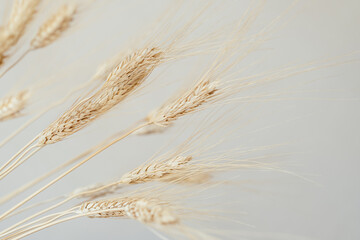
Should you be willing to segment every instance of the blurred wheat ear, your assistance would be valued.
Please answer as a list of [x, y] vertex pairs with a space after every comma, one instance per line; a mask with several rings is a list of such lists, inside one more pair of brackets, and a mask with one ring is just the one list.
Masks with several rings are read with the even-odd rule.
[[33, 17], [37, 12], [37, 8], [41, 0], [15, 0], [9, 18], [4, 25], [1, 26], [0, 31], [0, 67], [7, 55], [10, 48], [16, 45], [19, 40], [25, 32], [26, 28], [31, 21]]
[[27, 101], [29, 97], [30, 93], [28, 90], [24, 90], [11, 95], [10, 95], [2, 99], [0, 99], [0, 122], [3, 121], [15, 118], [21, 115], [21, 111], [24, 109], [27, 104]]

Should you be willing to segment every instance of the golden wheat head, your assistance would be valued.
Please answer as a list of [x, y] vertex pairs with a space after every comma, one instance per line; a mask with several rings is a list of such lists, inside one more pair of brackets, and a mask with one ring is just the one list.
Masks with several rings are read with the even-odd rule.
[[130, 172], [126, 174], [124, 174], [120, 180], [121, 183], [134, 184], [151, 181], [158, 180], [163, 177], [177, 171], [177, 170], [182, 169], [184, 165], [188, 163], [193, 158], [190, 156], [186, 157], [178, 156], [166, 161], [158, 162], [152, 162], [141, 167], [137, 168]]
[[10, 95], [2, 99], [0, 99], [0, 121], [2, 121], [18, 117], [27, 104], [29, 95], [29, 91], [28, 90], [24, 90], [22, 91], [15, 93], [17, 94]]
[[13, 5], [9, 20], [1, 27], [0, 32], [0, 65], [6, 56], [6, 52], [19, 41], [20, 37], [24, 34], [27, 24], [31, 21], [36, 12], [38, 6], [41, 0], [16, 0]]
[[128, 217], [136, 220], [146, 224], [166, 225], [175, 224], [179, 223], [179, 219], [167, 205], [167, 204], [160, 201], [156, 199], [152, 199], [135, 197], [125, 197], [109, 200], [103, 200], [87, 202], [83, 203], [80, 207], [80, 213], [95, 218], [122, 217]]
[[200, 81], [191, 89], [184, 94], [174, 100], [168, 102], [158, 109], [154, 111], [147, 116], [147, 121], [156, 125], [165, 127], [171, 125], [174, 121], [182, 116], [193, 112], [198, 110], [200, 106], [210, 101], [216, 97], [218, 92], [218, 82], [212, 82], [208, 80], [203, 80], [205, 81]]
[[73, 19], [76, 12], [76, 5], [63, 5], [60, 9], [45, 22], [39, 29], [36, 35], [32, 41], [31, 40], [31, 45], [32, 49], [42, 48], [50, 44], [60, 37], [63, 32], [68, 29]]
[[83, 128], [95, 119], [109, 110], [126, 98], [131, 93], [137, 89], [142, 84], [146, 78], [160, 62], [162, 58], [162, 51], [157, 48], [139, 50], [126, 57], [109, 75], [103, 86], [95, 93], [91, 96], [81, 101], [46, 128], [42, 133], [38, 142], [39, 145], [51, 144], [62, 140]]

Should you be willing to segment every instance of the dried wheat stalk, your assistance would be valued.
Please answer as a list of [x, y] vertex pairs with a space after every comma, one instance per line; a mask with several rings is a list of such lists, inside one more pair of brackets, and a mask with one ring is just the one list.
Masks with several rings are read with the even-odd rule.
[[10, 16], [9, 20], [0, 29], [0, 66], [6, 56], [8, 50], [17, 43], [22, 35], [24, 34], [26, 27], [32, 19], [36, 12], [38, 6], [41, 0], [15, 0]]
[[166, 161], [158, 162], [155, 161], [135, 169], [132, 171], [123, 175], [119, 182], [126, 184], [134, 184], [157, 180], [181, 169], [190, 161], [191, 161], [192, 157], [190, 156], [185, 157], [181, 156], [178, 156], [174, 158]]
[[[76, 190], [70, 194], [70, 197], [75, 198], [84, 198], [93, 199], [116, 193], [120, 189], [129, 184], [138, 184], [158, 181], [168, 183], [190, 184], [195, 185], [209, 183], [213, 173], [227, 171], [237, 169], [277, 169], [270, 163], [266, 164], [262, 162], [257, 158], [233, 159], [225, 154], [212, 157], [213, 158], [195, 159], [191, 156], [186, 157], [179, 155], [169, 157], [164, 160], [154, 160], [135, 169], [127, 173], [123, 174], [119, 180], [112, 181], [108, 183], [97, 184], [82, 188]], [[181, 146], [179, 152], [185, 153], [188, 149]], [[231, 154], [240, 154], [235, 152]]]
[[165, 127], [168, 126], [180, 117], [193, 112], [197, 110], [202, 105], [212, 100], [217, 96], [219, 88], [219, 82], [212, 82], [208, 79], [203, 80], [198, 82], [194, 87], [178, 98], [174, 101], [166, 103], [160, 108], [151, 113], [147, 118], [148, 122]]
[[192, 157], [190, 156], [186, 157], [180, 156], [176, 156], [176, 157], [162, 161], [154, 161], [139, 167], [129, 172], [124, 174], [119, 180], [113, 181], [109, 183], [103, 184], [97, 184], [75, 190], [70, 196], [78, 198], [88, 198], [93, 199], [115, 193], [120, 188], [128, 184], [138, 184], [142, 183], [155, 181], [159, 181], [163, 179], [172, 174], [177, 173], [187, 164], [191, 161]]
[[143, 83], [146, 78], [162, 60], [163, 52], [158, 48], [146, 48], [127, 56], [109, 75], [103, 86], [95, 93], [91, 96], [81, 101], [46, 128], [41, 134], [37, 144], [41, 146], [58, 142], [78, 131], [125, 99], [128, 95], [134, 91]]
[[72, 21], [76, 12], [76, 5], [63, 5], [60, 9], [45, 22], [39, 29], [36, 35], [31, 42], [31, 48], [34, 49], [42, 48], [50, 44], [60, 37], [60, 36], [65, 30], [69, 28], [70, 24]]
[[79, 213], [84, 214], [90, 217], [102, 218], [115, 217], [128, 217], [139, 221], [146, 224], [150, 224], [165, 225], [175, 224], [179, 223], [179, 219], [173, 212], [169, 207], [168, 204], [162, 202], [157, 199], [153, 199], [132, 197], [125, 197], [109, 200], [105, 200], [95, 201], [83, 203], [80, 207]]
[[216, 81], [211, 81], [209, 76], [205, 74], [205, 76], [186, 92], [182, 93], [175, 97], [170, 98], [168, 101], [159, 108], [154, 110], [148, 114], [144, 121], [150, 124], [139, 130], [135, 133], [139, 135], [144, 135], [163, 132], [166, 128], [172, 125], [174, 121], [183, 116], [200, 110], [206, 103], [210, 103], [218, 100], [221, 95], [222, 91], [220, 82]]
[[0, 99], [0, 121], [4, 121], [10, 119], [15, 118], [21, 115], [21, 112], [25, 107], [27, 105], [30, 93], [29, 90], [24, 90], [20, 91], [15, 94], [10, 95], [2, 99]]

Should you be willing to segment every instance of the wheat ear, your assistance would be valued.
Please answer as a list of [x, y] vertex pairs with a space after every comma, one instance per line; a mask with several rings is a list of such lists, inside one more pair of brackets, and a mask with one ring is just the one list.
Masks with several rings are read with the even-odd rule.
[[78, 211], [78, 213], [87, 215], [94, 218], [123, 217], [127, 216], [128, 217], [139, 221], [143, 223], [149, 224], [164, 225], [175, 224], [179, 223], [179, 219], [168, 206], [169, 205], [162, 202], [157, 199], [153, 199], [132, 197], [125, 197], [109, 200], [103, 200], [83, 203]]
[[120, 180], [121, 183], [130, 184], [134, 184], [151, 181], [160, 179], [183, 168], [192, 158], [191, 156], [185, 157], [181, 156], [177, 156], [172, 159], [164, 161], [158, 162], [155, 161], [135, 169], [132, 171], [123, 175]]
[[9, 19], [5, 25], [1, 27], [0, 34], [0, 65], [2, 64], [4, 59], [7, 55], [8, 50], [16, 44], [24, 33], [27, 25], [29, 24], [36, 12], [38, 6], [41, 0], [15, 0]]
[[160, 181], [164, 178], [175, 173], [184, 168], [184, 166], [193, 158], [190, 156], [186, 157], [180, 156], [176, 156], [176, 157], [169, 159], [161, 161], [154, 161], [139, 167], [129, 172], [124, 174], [120, 179], [106, 184], [97, 184], [75, 190], [71, 195], [75, 198], [88, 198], [93, 199], [114, 193], [122, 186], [125, 186], [129, 184], [138, 184], [148, 182], [156, 181]]
[[128, 95], [134, 91], [143, 83], [146, 78], [160, 62], [162, 58], [162, 53], [160, 49], [156, 48], [139, 50], [126, 57], [112, 72], [111, 72], [101, 89], [91, 96], [81, 101], [71, 109], [65, 113], [42, 132], [37, 144], [41, 146], [58, 142], [80, 130], [118, 104], [125, 99]]
[[[164, 128], [169, 126], [177, 119], [183, 116], [194, 112], [200, 110], [201, 106], [216, 99], [221, 93], [220, 88], [219, 82], [212, 82], [209, 78], [205, 78], [197, 82], [193, 87], [183, 94], [176, 98], [172, 99], [167, 102], [161, 107], [155, 110], [149, 114], [146, 118], [146, 122], [148, 122], [149, 126], [156, 125]], [[146, 129], [142, 131], [150, 132]]]
[[[75, 93], [89, 86], [93, 83], [93, 80], [86, 82], [73, 89], [69, 92], [61, 99], [53, 103], [46, 107], [33, 117], [26, 122], [15, 131], [13, 132], [8, 136], [0, 142], [0, 148], [4, 146], [6, 144], [21, 132], [42, 116], [54, 108], [64, 103]], [[0, 203], [1, 205], [1, 200]]]
[[72, 21], [76, 12], [76, 5], [63, 5], [60, 9], [45, 22], [39, 29], [36, 35], [31, 42], [31, 49], [35, 49], [42, 48], [47, 46], [59, 38], [64, 31], [69, 28], [70, 24]]
[[21, 112], [25, 107], [27, 105], [30, 94], [30, 90], [23, 90], [14, 94], [7, 96], [2, 99], [0, 99], [0, 122], [3, 121], [15, 118], [21, 116]]
[[61, 217], [63, 217], [70, 214], [74, 214], [76, 209], [77, 208], [73, 208], [62, 212], [49, 215], [42, 218], [38, 220], [32, 222], [31, 224], [34, 224], [40, 221], [47, 220], [45, 219], [49, 218], [51, 219], [43, 223], [38, 224], [34, 226], [30, 226], [26, 229], [20, 230], [15, 233], [11, 234], [11, 235], [4, 238], [4, 240], [6, 239], [10, 239], [14, 240], [17, 239], [21, 239], [34, 233], [54, 225], [71, 220], [77, 218], [82, 217], [82, 215], [76, 215], [61, 219]]

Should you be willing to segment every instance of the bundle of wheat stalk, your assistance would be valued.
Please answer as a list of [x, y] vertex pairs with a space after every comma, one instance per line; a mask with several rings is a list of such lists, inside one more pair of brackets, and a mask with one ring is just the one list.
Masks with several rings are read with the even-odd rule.
[[[55, 107], [63, 105], [65, 109], [36, 135], [8, 159], [0, 162], [0, 183], [11, 184], [9, 174], [14, 174], [38, 152], [46, 147], [60, 143], [81, 134], [92, 124], [102, 124], [102, 119], [116, 113], [117, 108], [126, 103], [142, 90], [148, 88], [155, 80], [154, 72], [163, 71], [167, 83], [170, 79], [162, 65], [176, 65], [176, 60], [206, 55], [206, 69], [196, 66], [196, 73], [186, 77], [182, 69], [180, 78], [189, 81], [185, 89], [178, 91], [161, 104], [144, 114], [130, 127], [124, 128], [118, 124], [111, 126], [112, 135], [104, 139], [96, 138], [97, 142], [78, 155], [66, 161], [65, 154], [60, 156], [62, 160], [61, 164], [5, 194], [1, 190], [0, 207], [41, 182], [45, 183], [0, 214], [0, 225], [5, 226], [9, 218], [21, 216], [20, 220], [0, 229], [0, 239], [21, 239], [58, 224], [83, 217], [108, 221], [112, 219], [132, 219], [148, 227], [162, 239], [224, 239], [227, 235], [207, 228], [200, 229], [197, 225], [227, 218], [218, 213], [227, 202], [221, 199], [216, 203], [218, 208], [206, 209], [205, 201], [195, 207], [193, 203], [197, 197], [205, 197], [206, 203], [214, 197], [211, 192], [216, 190], [221, 193], [225, 186], [237, 191], [235, 179], [245, 171], [268, 170], [294, 175], [272, 159], [280, 156], [268, 153], [274, 146], [259, 147], [245, 149], [238, 146], [219, 150], [224, 142], [229, 141], [238, 134], [238, 126], [227, 128], [232, 123], [239, 124], [238, 115], [246, 103], [274, 96], [266, 93], [247, 94], [257, 87], [329, 65], [330, 60], [315, 62], [249, 74], [244, 73], [249, 67], [241, 65], [248, 56], [258, 50], [274, 31], [282, 16], [278, 17], [256, 30], [252, 29], [264, 6], [264, 0], [248, 8], [240, 18], [207, 34], [200, 31], [200, 37], [195, 34], [207, 21], [206, 14], [218, 10], [218, 6], [212, 7], [211, 3], [203, 3], [185, 23], [181, 10], [182, 3], [174, 3], [161, 17], [148, 34], [143, 35], [126, 50], [119, 51], [112, 48], [113, 56], [98, 66], [88, 80], [72, 88], [55, 102], [50, 103], [13, 132], [0, 143], [1, 147], [17, 136], [29, 126]], [[78, 12], [89, 9], [73, 0], [64, 4], [31, 34], [32, 38], [25, 44], [20, 41], [31, 21], [40, 15], [48, 15], [37, 9], [45, 9], [46, 5], [39, 0], [14, 0], [9, 18], [0, 26], [0, 66], [15, 53], [15, 47], [25, 47], [25, 51], [0, 73], [1, 80], [10, 69], [17, 70], [17, 65], [28, 53], [47, 47], [62, 37], [77, 22]], [[84, 188], [73, 185], [70, 192], [36, 202], [34, 198], [115, 144], [131, 136], [141, 143], [142, 134], [151, 137], [156, 134], [161, 134], [165, 137], [172, 136], [163, 149], [138, 164], [128, 171], [126, 163], [114, 179], [104, 182], [90, 179]], [[34, 95], [34, 86], [8, 94], [0, 100], [0, 124], [22, 116], [27, 110]], [[199, 112], [207, 114], [200, 123], [195, 120]], [[99, 164], [98, 171], [106, 172], [105, 164]], [[70, 106], [66, 105], [71, 96], [75, 98]], [[115, 159], [123, 161], [123, 156], [117, 154]], [[30, 215], [31, 209], [42, 208]], [[178, 145], [179, 139], [185, 136], [185, 140]], [[50, 176], [56, 174], [54, 178], [45, 182]], [[96, 3], [89, 1], [88, 6]], [[187, 129], [194, 130], [190, 134]]]

